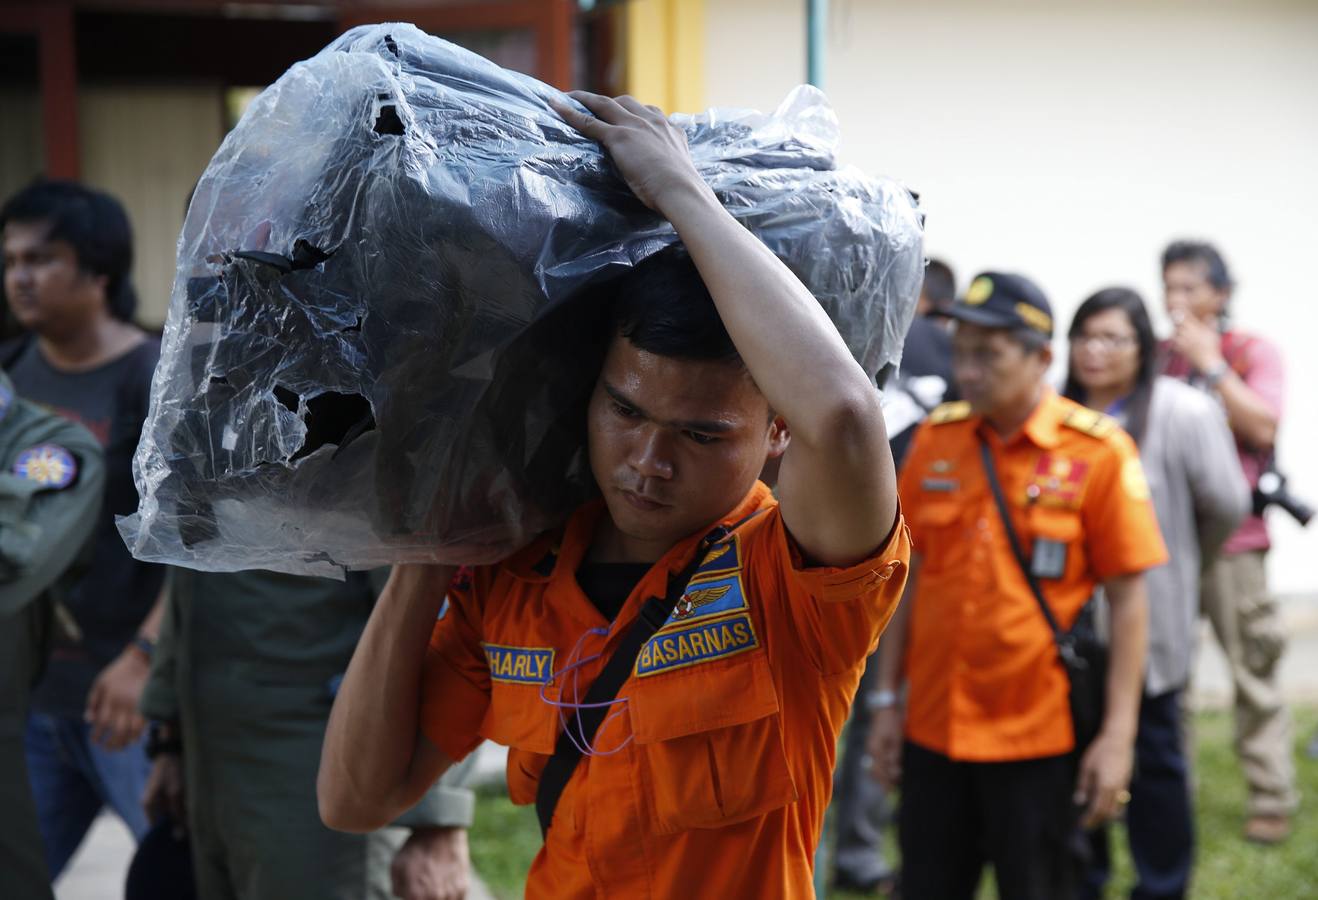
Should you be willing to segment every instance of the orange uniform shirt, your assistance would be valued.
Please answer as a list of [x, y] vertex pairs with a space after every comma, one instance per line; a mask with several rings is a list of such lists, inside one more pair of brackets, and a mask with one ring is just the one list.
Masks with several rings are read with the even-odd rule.
[[1067, 677], [1056, 652], [1054, 639], [1012, 552], [982, 466], [977, 428], [988, 434], [995, 465], [1022, 548], [1028, 555], [1038, 538], [1064, 543], [1067, 555], [1061, 577], [1038, 580], [1060, 627], [1069, 628], [1099, 581], [1142, 571], [1165, 562], [1167, 558], [1134, 443], [1114, 421], [1048, 391], [1021, 431], [1005, 444], [963, 403], [940, 406], [917, 433], [902, 472], [899, 490], [919, 561], [906, 655], [908, 686], [906, 737], [920, 746], [960, 761], [1010, 761], [1062, 754], [1074, 748]]
[[[527, 898], [639, 898], [812, 897], [812, 860], [830, 791], [836, 744], [865, 661], [901, 597], [909, 557], [909, 538], [903, 525], [871, 559], [846, 569], [804, 568], [768, 489], [759, 483], [721, 524], [734, 524], [756, 509], [763, 510], [708, 553], [671, 618], [644, 649], [594, 742], [601, 755], [583, 757], [559, 802], [546, 843], [531, 866]], [[583, 634], [596, 627], [608, 633], [584, 638], [581, 657], [601, 654], [594, 662], [543, 687], [547, 697], [580, 700], [649, 596], [663, 596], [668, 575], [685, 566], [704, 532], [680, 543], [648, 571], [610, 627], [574, 580], [604, 506], [599, 501], [576, 512], [560, 535], [541, 540], [501, 565], [475, 569], [468, 585], [457, 587], [435, 628], [425, 666], [422, 693], [422, 730], [447, 756], [460, 760], [484, 738], [509, 746], [508, 785], [513, 803], [530, 804], [560, 729], [560, 712], [540, 697], [545, 677], [563, 670]]]

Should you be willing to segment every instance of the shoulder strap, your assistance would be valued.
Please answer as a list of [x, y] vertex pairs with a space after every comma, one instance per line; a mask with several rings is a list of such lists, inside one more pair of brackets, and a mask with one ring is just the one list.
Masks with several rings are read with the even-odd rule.
[[665, 596], [649, 598], [589, 689], [576, 716], [577, 734], [570, 734], [566, 729], [558, 735], [554, 751], [541, 775], [537, 788], [536, 811], [543, 836], [547, 834], [557, 805], [581, 758], [580, 745], [590, 745], [609, 710], [607, 704], [614, 700], [623, 684], [630, 675], [636, 659], [645, 643], [664, 625], [710, 547], [759, 513], [758, 510], [731, 527], [719, 526], [703, 538], [691, 559], [681, 572], [669, 577]]
[[1068, 645], [1035, 577], [1025, 556], [1012, 522], [1006, 500], [996, 473], [990, 448], [983, 435], [977, 432], [983, 467], [1013, 554], [1052, 633], [1059, 652], [1065, 657]]

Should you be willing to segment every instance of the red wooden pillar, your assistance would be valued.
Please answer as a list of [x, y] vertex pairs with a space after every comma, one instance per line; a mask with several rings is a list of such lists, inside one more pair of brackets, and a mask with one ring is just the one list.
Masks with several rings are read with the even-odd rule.
[[46, 174], [51, 177], [75, 179], [79, 176], [79, 150], [77, 76], [73, 10], [69, 4], [44, 9], [40, 38], [39, 64], [42, 96], [43, 133]]
[[561, 90], [567, 90], [573, 87], [572, 46], [572, 28], [575, 11], [575, 0], [543, 0], [540, 4], [540, 20], [536, 25], [537, 48], [537, 59], [540, 79]]
[[5, 6], [0, 16], [0, 31], [32, 35], [38, 39], [39, 65], [45, 173], [48, 177], [77, 178], [79, 173], [79, 160], [76, 53], [72, 4], [65, 2]]

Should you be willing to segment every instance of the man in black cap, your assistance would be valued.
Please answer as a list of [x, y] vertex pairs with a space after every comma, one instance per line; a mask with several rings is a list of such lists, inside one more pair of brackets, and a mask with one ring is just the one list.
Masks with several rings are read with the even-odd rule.
[[[877, 686], [865, 700], [874, 714], [869, 746], [878, 779], [890, 788], [901, 780], [900, 834], [903, 895], [972, 899], [986, 864], [992, 865], [1003, 900], [1065, 900], [1073, 895], [1078, 870], [1069, 848], [1077, 819], [1087, 828], [1112, 816], [1127, 798], [1146, 640], [1144, 571], [1167, 560], [1135, 446], [1114, 421], [1057, 395], [1044, 380], [1051, 360], [1052, 312], [1041, 290], [1020, 275], [982, 273], [947, 311], [956, 321], [952, 367], [962, 401], [942, 405], [917, 429], [898, 487], [916, 545], [906, 596], [881, 642]], [[1105, 703], [1094, 704], [1097, 736], [1076, 735], [1068, 705], [1069, 679], [1059, 657], [1054, 627], [1069, 631], [1099, 584], [1109, 602], [1112, 637]]]

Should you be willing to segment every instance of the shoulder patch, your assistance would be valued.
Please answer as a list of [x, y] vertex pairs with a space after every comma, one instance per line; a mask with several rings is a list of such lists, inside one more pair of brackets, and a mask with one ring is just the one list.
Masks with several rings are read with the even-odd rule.
[[940, 404], [929, 414], [929, 420], [932, 425], [940, 425], [964, 420], [969, 418], [971, 414], [971, 404], [967, 401], [954, 401]]
[[1076, 409], [1068, 413], [1062, 424], [1076, 430], [1098, 439], [1102, 439], [1117, 431], [1119, 427], [1116, 420], [1098, 411], [1089, 409]]
[[12, 470], [15, 475], [49, 489], [62, 489], [72, 484], [76, 477], [78, 470], [77, 462], [72, 453], [61, 445], [50, 443], [46, 443], [27, 448], [19, 453]]

